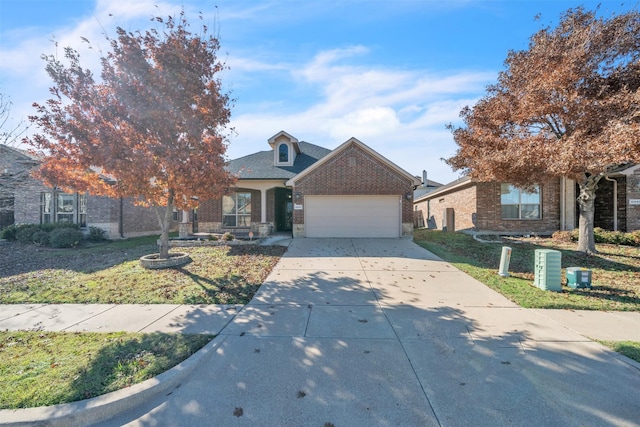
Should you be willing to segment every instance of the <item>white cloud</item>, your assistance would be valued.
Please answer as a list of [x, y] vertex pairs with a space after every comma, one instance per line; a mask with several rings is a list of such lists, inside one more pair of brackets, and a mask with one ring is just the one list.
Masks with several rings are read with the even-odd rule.
[[456, 148], [451, 133], [444, 128], [446, 124], [459, 122], [459, 113], [462, 106], [475, 104], [477, 95], [491, 79], [495, 78], [495, 73], [462, 71], [439, 75], [426, 70], [400, 70], [379, 66], [350, 65], [348, 60], [370, 52], [366, 47], [356, 46], [343, 49], [333, 49], [319, 53], [296, 71], [293, 64], [289, 70], [301, 85], [309, 87], [322, 96], [306, 102], [301, 100], [299, 110], [292, 114], [290, 108], [279, 108], [274, 104], [267, 114], [263, 112], [244, 111], [231, 120], [239, 135], [232, 142], [229, 152], [231, 158], [267, 149], [266, 139], [280, 130], [285, 130], [298, 138], [333, 149], [351, 137], [356, 137], [411, 173], [420, 174], [423, 169], [428, 169], [431, 179], [447, 182], [458, 177], [441, 159], [454, 155]]

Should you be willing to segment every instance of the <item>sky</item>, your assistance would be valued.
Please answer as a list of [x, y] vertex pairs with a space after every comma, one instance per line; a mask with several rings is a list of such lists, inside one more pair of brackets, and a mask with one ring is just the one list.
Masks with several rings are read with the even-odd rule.
[[[639, 1], [489, 0], [143, 0], [0, 0], [0, 92], [12, 101], [10, 126], [35, 113], [31, 103], [47, 101], [52, 82], [45, 71], [42, 55], [63, 55], [63, 47], [71, 46], [80, 52], [82, 66], [100, 75], [99, 59], [109, 48], [105, 35], [113, 37], [117, 26], [129, 31], [146, 30], [153, 26], [152, 17], [178, 14], [183, 8], [194, 32], [200, 27], [199, 12], [208, 28], [220, 36], [221, 48], [217, 55], [230, 67], [220, 75], [225, 90], [234, 100], [227, 157], [231, 159], [270, 149], [266, 141], [282, 129], [300, 140], [333, 149], [354, 136], [411, 174], [420, 176], [425, 169], [429, 179], [445, 184], [461, 176], [442, 161], [455, 153], [456, 145], [446, 124], [460, 125], [459, 112], [465, 106], [471, 106], [485, 94], [487, 85], [494, 84], [509, 51], [526, 49], [531, 35], [543, 28], [556, 25], [563, 11], [580, 6], [593, 10], [600, 4], [599, 15], [608, 16], [639, 8]], [[91, 50], [82, 40], [83, 36], [91, 42]]]

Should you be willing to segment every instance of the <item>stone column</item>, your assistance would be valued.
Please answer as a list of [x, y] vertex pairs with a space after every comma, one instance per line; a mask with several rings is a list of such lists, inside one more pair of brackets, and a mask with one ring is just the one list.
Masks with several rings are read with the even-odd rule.
[[180, 223], [179, 224], [179, 237], [181, 238], [185, 238], [192, 234], [192, 224], [189, 220], [189, 211], [187, 210], [183, 210], [182, 213], [182, 219]]

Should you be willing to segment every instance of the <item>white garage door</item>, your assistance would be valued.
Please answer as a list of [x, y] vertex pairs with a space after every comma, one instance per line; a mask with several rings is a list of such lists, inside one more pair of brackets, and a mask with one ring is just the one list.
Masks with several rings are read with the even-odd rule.
[[305, 231], [306, 237], [401, 237], [401, 211], [400, 196], [305, 196]]

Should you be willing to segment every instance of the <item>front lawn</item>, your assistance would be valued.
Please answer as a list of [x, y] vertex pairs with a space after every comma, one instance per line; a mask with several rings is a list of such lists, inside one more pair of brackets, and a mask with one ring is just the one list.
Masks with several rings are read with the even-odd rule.
[[107, 303], [124, 304], [128, 303], [187, 304], [245, 304], [251, 299], [286, 249], [278, 246], [216, 246], [174, 249], [190, 253], [193, 262], [181, 268], [158, 270], [147, 270], [140, 266], [138, 257], [157, 251], [155, 236], [70, 249], [52, 249], [17, 243], [6, 243], [0, 246], [0, 303]]
[[103, 334], [93, 333], [72, 333], [25, 331], [11, 332], [0, 332], [0, 409], [12, 409], [51, 405], [76, 401], [97, 396], [136, 384], [159, 374], [183, 361], [211, 340], [213, 336], [207, 335], [116, 333]]
[[[414, 232], [414, 239], [417, 243], [521, 306], [528, 308], [640, 311], [640, 247], [623, 246], [607, 244], [597, 244], [599, 254], [589, 256], [575, 251], [576, 243], [556, 241], [550, 238], [504, 239], [495, 243], [483, 243], [464, 233], [447, 233], [439, 231], [421, 229]], [[561, 250], [563, 283], [565, 267], [584, 267], [592, 270], [592, 289], [572, 289], [563, 285], [562, 292], [543, 291], [534, 286], [534, 251], [541, 248]], [[509, 271], [510, 277], [502, 277], [497, 274], [499, 267], [502, 246], [512, 247], [512, 253]]]

